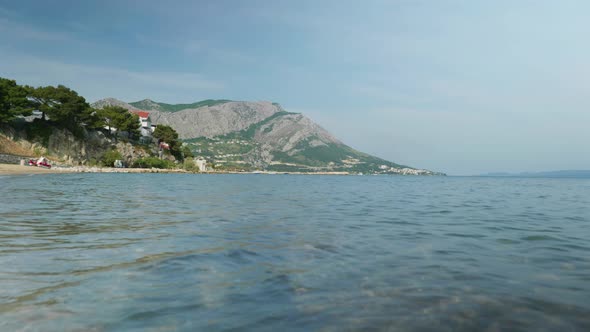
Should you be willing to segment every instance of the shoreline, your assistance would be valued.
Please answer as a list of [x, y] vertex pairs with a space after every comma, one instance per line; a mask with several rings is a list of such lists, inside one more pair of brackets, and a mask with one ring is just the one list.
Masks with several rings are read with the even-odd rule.
[[67, 167], [55, 166], [50, 169], [33, 166], [23, 166], [15, 164], [0, 164], [0, 175], [22, 175], [43, 174], [88, 173], [154, 173], [177, 174], [253, 174], [270, 175], [281, 174], [304, 175], [351, 175], [347, 172], [287, 172], [262, 171], [246, 172], [224, 172], [220, 171], [208, 172], [192, 172], [181, 169], [168, 169], [146, 168], [122, 168], [100, 167], [78, 166]]
[[[150, 173], [173, 174], [207, 174], [211, 175], [230, 174], [270, 175], [279, 175], [283, 174], [290, 175], [318, 175], [341, 176], [355, 176], [358, 174], [343, 171], [305, 172], [289, 172], [267, 171], [251, 171], [247, 172], [233, 171], [219, 171], [193, 172], [182, 169], [135, 168], [118, 168], [108, 167], [86, 166], [55, 166], [50, 169], [34, 166], [0, 163], [0, 176], [13, 175], [53, 174], [82, 173]], [[441, 176], [439, 175], [418, 175], [396, 174], [365, 174], [370, 176], [377, 175], [406, 176]]]
[[13, 164], [0, 164], [0, 175], [20, 175], [43, 174], [54, 174], [77, 173], [184, 173], [191, 174], [191, 172], [179, 169], [167, 169], [145, 168], [113, 168], [99, 167], [77, 166], [67, 167], [55, 166], [50, 169], [40, 167], [24, 165], [24, 166]]

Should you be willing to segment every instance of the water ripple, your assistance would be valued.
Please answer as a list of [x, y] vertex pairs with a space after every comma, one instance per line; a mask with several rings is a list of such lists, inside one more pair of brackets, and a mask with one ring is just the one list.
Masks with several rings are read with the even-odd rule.
[[[0, 178], [0, 330], [60, 331], [65, 330], [179, 330], [183, 331], [278, 330], [431, 330], [433, 326], [443, 331], [502, 330], [590, 330], [590, 244], [590, 180], [455, 178], [193, 175], [145, 174], [57, 174], [42, 176]], [[44, 191], [28, 190], [42, 184]]]

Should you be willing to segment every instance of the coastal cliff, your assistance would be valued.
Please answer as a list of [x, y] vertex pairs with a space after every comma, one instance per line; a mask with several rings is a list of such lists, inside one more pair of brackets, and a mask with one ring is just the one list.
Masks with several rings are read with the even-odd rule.
[[0, 128], [0, 153], [14, 156], [29, 157], [45, 156], [62, 165], [98, 165], [107, 152], [115, 150], [120, 154], [122, 159], [126, 164], [131, 165], [135, 160], [149, 156], [148, 152], [143, 148], [127, 142], [116, 142], [99, 131], [85, 131], [82, 138], [77, 137], [67, 130], [51, 127], [45, 131], [44, 136], [33, 135], [25, 130], [20, 130], [4, 126]]

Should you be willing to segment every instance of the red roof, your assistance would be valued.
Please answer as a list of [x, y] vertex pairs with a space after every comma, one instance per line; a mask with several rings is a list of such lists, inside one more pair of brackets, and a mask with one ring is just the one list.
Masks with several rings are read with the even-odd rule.
[[130, 110], [130, 112], [136, 114], [141, 118], [148, 118], [149, 116], [149, 112], [145, 111], [134, 110]]

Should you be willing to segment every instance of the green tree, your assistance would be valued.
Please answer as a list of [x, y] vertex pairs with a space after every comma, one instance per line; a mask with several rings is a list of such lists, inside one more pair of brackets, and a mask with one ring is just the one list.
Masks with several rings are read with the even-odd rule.
[[109, 131], [109, 135], [114, 127], [116, 128], [113, 124], [114, 121], [113, 118], [116, 117], [116, 113], [114, 111], [112, 106], [106, 106], [101, 109], [97, 109], [96, 112], [97, 117], [99, 118], [103, 125], [104, 126], [106, 126]]
[[168, 144], [170, 149], [170, 153], [178, 160], [183, 161], [183, 156], [181, 148], [181, 144], [178, 140], [179, 135], [172, 127], [165, 125], [158, 125], [154, 131], [153, 136], [159, 140], [164, 142]]
[[90, 108], [88, 111], [91, 114], [85, 124], [87, 128], [96, 129], [100, 129], [104, 128], [106, 124], [103, 118], [100, 117], [99, 113], [99, 109]]
[[128, 112], [126, 109], [124, 113], [120, 113], [118, 117], [115, 118], [114, 124], [120, 131], [124, 131], [128, 133], [130, 138], [137, 138], [140, 134], [140, 128], [141, 124], [140, 123], [139, 116], [135, 114]]
[[29, 94], [34, 102], [37, 108], [42, 114], [42, 120], [46, 120], [46, 113], [50, 113], [52, 109], [59, 106], [58, 100], [55, 100], [55, 88], [50, 86], [46, 87], [30, 88]]
[[107, 106], [103, 108], [96, 111], [97, 116], [99, 117], [108, 128], [110, 133], [113, 128], [118, 132], [122, 132], [123, 131], [128, 132], [130, 137], [135, 137], [139, 136], [140, 132], [140, 126], [139, 117], [135, 114], [131, 113], [126, 109], [119, 106]]
[[155, 129], [153, 135], [155, 138], [163, 141], [169, 144], [172, 144], [172, 142], [177, 142], [178, 137], [179, 137], [177, 132], [171, 127], [166, 125], [158, 125]]
[[190, 159], [194, 157], [194, 155], [191, 150], [189, 146], [187, 145], [182, 145], [182, 151], [183, 159]]
[[9, 122], [18, 116], [26, 116], [31, 114], [33, 103], [27, 98], [28, 92], [27, 88], [16, 84], [14, 80], [3, 78], [0, 77], [0, 123], [7, 123]]
[[38, 110], [42, 112], [42, 119], [46, 120], [46, 115], [53, 122], [59, 126], [72, 130], [74, 130], [85, 124], [95, 124], [96, 120], [94, 110], [89, 105], [83, 97], [78, 95], [76, 91], [70, 89], [62, 85], [56, 87], [50, 86], [31, 89], [30, 96], [36, 104]]

